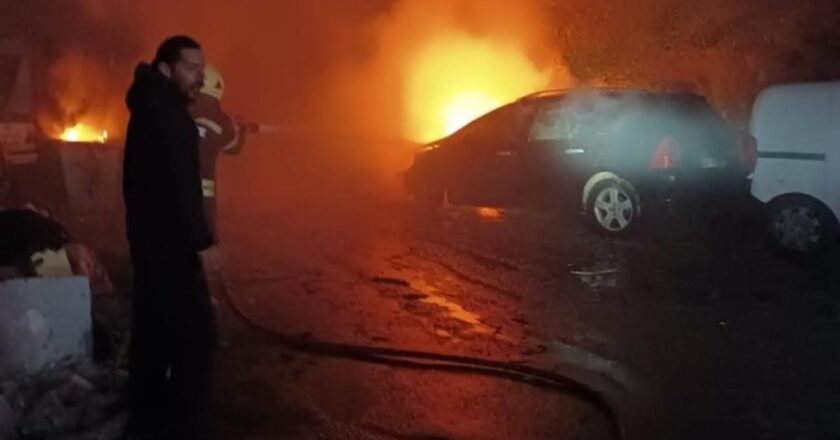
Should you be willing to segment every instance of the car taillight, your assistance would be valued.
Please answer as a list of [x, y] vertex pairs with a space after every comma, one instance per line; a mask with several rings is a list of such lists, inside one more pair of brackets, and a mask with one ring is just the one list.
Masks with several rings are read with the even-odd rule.
[[758, 157], [757, 146], [757, 139], [748, 133], [742, 133], [740, 142], [741, 146], [741, 162], [748, 172], [751, 173], [755, 172]]
[[668, 134], [657, 147], [655, 152], [650, 162], [650, 169], [670, 169], [676, 167], [676, 158], [679, 145], [678, 141]]

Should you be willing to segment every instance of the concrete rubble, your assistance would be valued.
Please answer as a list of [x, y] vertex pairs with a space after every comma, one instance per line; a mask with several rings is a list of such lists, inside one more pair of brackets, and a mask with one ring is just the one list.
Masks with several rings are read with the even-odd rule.
[[70, 278], [18, 278], [0, 283], [0, 394], [0, 440], [56, 439], [79, 440], [108, 440], [121, 438], [126, 421], [122, 392], [126, 375], [113, 363], [98, 365], [92, 361], [92, 298], [87, 278], [74, 277]]
[[121, 438], [127, 417], [121, 397], [126, 375], [121, 372], [98, 366], [88, 359], [77, 363], [60, 365], [35, 375], [22, 376], [0, 384], [0, 439], [11, 440], [45, 439], [68, 440], [108, 440]]
[[[14, 241], [0, 250], [0, 440], [108, 440], [121, 438], [127, 419], [122, 393], [127, 375], [121, 368], [125, 360], [113, 356], [124, 348], [127, 314], [118, 305], [124, 302], [115, 292], [107, 270], [88, 247], [70, 242], [64, 227], [50, 218], [49, 214], [32, 208], [3, 210], [0, 206], [0, 231], [15, 237]], [[93, 346], [94, 332], [98, 333], [96, 354]], [[99, 311], [98, 321], [94, 322], [94, 310]]]
[[0, 369], [0, 380], [25, 374], [34, 374], [51, 365], [65, 360], [90, 358], [92, 351], [92, 328], [90, 287], [87, 278], [74, 277], [54, 279], [41, 278], [13, 279], [0, 283]]

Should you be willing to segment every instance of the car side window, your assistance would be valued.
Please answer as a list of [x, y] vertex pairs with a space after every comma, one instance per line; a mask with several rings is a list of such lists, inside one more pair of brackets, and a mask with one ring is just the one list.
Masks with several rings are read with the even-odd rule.
[[551, 141], [566, 141], [574, 139], [580, 130], [580, 124], [576, 122], [575, 118], [570, 117], [564, 105], [564, 101], [555, 101], [543, 104], [539, 109], [531, 127], [528, 139], [529, 142]]
[[515, 136], [515, 123], [511, 109], [507, 107], [502, 107], [487, 114], [465, 128], [463, 131], [462, 139], [466, 142], [480, 147], [484, 146], [488, 147], [512, 141]]

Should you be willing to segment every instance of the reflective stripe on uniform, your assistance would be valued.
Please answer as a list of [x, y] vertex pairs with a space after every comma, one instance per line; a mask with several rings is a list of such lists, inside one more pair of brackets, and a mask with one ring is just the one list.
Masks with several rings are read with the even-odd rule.
[[202, 193], [205, 198], [215, 197], [215, 181], [210, 179], [202, 179]]
[[195, 119], [196, 123], [204, 126], [208, 128], [214, 132], [218, 135], [222, 134], [223, 130], [222, 126], [214, 121], [208, 118], [204, 117], [199, 117]]
[[234, 138], [226, 145], [222, 148], [222, 151], [225, 152], [229, 151], [237, 147], [237, 146], [239, 142], [239, 135], [238, 131], [235, 131]]

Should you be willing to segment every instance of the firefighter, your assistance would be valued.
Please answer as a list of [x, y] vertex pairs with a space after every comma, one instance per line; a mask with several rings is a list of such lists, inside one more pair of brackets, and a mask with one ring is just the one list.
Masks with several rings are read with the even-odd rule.
[[161, 45], [153, 63], [138, 65], [126, 100], [131, 114], [126, 135], [123, 185], [128, 235], [134, 276], [129, 386], [130, 416], [128, 430], [129, 438], [152, 439], [205, 439], [201, 432], [209, 391], [212, 361], [217, 339], [212, 307], [200, 254], [213, 246], [214, 239], [204, 213], [198, 149], [200, 136], [187, 106], [199, 96], [203, 81], [204, 60], [200, 45], [189, 37], [179, 36], [168, 39]]
[[244, 132], [236, 121], [224, 112], [221, 106], [221, 100], [225, 91], [223, 79], [218, 70], [212, 66], [207, 65], [204, 71], [205, 79], [200, 93], [191, 107], [191, 111], [198, 129], [200, 138], [199, 145], [199, 152], [202, 184], [205, 212], [212, 231], [216, 232], [216, 215], [217, 195], [216, 162], [220, 154], [235, 155], [241, 152], [244, 145]]

